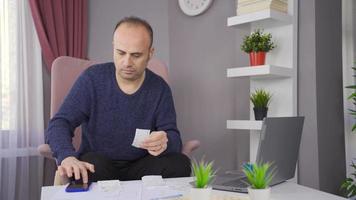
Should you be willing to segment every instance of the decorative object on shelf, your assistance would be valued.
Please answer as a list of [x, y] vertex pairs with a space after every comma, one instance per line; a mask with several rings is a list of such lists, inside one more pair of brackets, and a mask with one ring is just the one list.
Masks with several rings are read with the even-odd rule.
[[184, 13], [189, 16], [195, 16], [201, 14], [209, 8], [213, 1], [214, 0], [179, 0], [179, 5], [181, 9], [183, 12]]
[[263, 30], [259, 29], [257, 29], [249, 35], [245, 36], [243, 40], [243, 42], [241, 46], [241, 50], [247, 53], [249, 53], [250, 57], [250, 64], [251, 66], [264, 65], [265, 63], [265, 58], [266, 52], [273, 50], [276, 46], [272, 40], [272, 35], [269, 33], [263, 33]]
[[[348, 98], [348, 100], [352, 100], [352, 102], [355, 106], [356, 104], [356, 85], [349, 85], [351, 86], [347, 86], [346, 88], [354, 90], [353, 91], [353, 92]], [[356, 117], [356, 110], [352, 109], [349, 109], [351, 115], [355, 117], [353, 118], [356, 118], [355, 115]], [[356, 128], [356, 123], [354, 123], [352, 127], [352, 133]], [[352, 67], [353, 70], [356, 71], [356, 67]], [[356, 77], [356, 75], [353, 75], [353, 77]]]
[[288, 0], [237, 0], [237, 15], [242, 15], [269, 9], [285, 13], [289, 12], [288, 11]]
[[349, 177], [344, 180], [340, 188], [343, 193], [345, 197], [349, 198], [356, 197], [356, 166], [354, 162], [353, 161], [351, 165], [350, 165], [354, 170], [354, 171], [351, 175], [354, 177]]
[[192, 170], [193, 174], [195, 177], [194, 187], [191, 188], [191, 190], [190, 195], [191, 199], [210, 199], [211, 192], [212, 188], [208, 186], [211, 183], [212, 179], [215, 174], [215, 172], [213, 169], [213, 162], [205, 162], [202, 159], [199, 163], [194, 160], [193, 159], [192, 166]]
[[272, 96], [271, 94], [263, 89], [256, 89], [255, 92], [250, 95], [250, 99], [254, 106], [253, 111], [254, 109], [255, 120], [263, 120], [263, 118], [267, 117], [268, 107], [269, 104], [271, 100]]
[[253, 164], [247, 163], [243, 165], [243, 171], [247, 178], [250, 187], [248, 187], [248, 193], [251, 200], [269, 200], [271, 191], [271, 189], [269, 186], [275, 174], [275, 168], [271, 169], [272, 164], [268, 162], [266, 163], [255, 163]]

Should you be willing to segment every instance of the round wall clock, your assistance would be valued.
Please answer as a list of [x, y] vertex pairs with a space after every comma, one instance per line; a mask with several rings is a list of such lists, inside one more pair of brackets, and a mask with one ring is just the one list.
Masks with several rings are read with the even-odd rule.
[[179, 0], [179, 5], [182, 11], [187, 15], [191, 16], [195, 16], [200, 14], [207, 10], [210, 6], [212, 4], [213, 0]]

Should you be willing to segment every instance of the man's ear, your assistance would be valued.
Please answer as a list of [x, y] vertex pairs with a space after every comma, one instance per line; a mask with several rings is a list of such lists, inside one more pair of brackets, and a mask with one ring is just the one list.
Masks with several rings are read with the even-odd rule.
[[152, 47], [151, 47], [149, 51], [149, 59], [151, 59], [153, 57], [155, 49]]

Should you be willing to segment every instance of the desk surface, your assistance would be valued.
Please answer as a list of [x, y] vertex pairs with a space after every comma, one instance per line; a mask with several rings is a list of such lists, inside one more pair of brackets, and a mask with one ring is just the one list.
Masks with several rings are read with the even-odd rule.
[[[271, 198], [270, 200], [344, 200], [346, 199], [335, 195], [319, 191], [314, 189], [299, 185], [295, 183], [290, 182], [286, 182], [272, 187]], [[213, 190], [213, 195], [217, 200], [224, 199], [240, 199], [242, 200], [249, 199], [247, 194], [244, 194], [232, 192], [228, 192], [216, 190]], [[41, 194], [41, 200], [49, 200], [53, 199], [58, 191], [64, 190], [65, 186], [48, 186], [42, 187]], [[184, 185], [189, 188], [189, 184], [192, 180], [191, 176], [186, 178], [177, 178], [165, 179], [166, 183], [172, 185]], [[134, 183], [138, 183], [141, 181], [124, 181], [120, 183], [122, 185]]]

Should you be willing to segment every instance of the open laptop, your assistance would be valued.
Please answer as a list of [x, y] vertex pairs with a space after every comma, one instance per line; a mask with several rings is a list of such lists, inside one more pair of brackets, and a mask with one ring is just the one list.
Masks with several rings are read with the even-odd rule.
[[[272, 117], [264, 119], [260, 136], [260, 140], [256, 158], [256, 162], [273, 162], [272, 168], [276, 166], [276, 173], [271, 183], [271, 186], [285, 181], [294, 177], [295, 173], [296, 165], [298, 159], [299, 149], [304, 121], [304, 117]], [[247, 192], [247, 188], [248, 186], [246, 177], [240, 176], [231, 180], [229, 177], [221, 178], [217, 178], [212, 185], [213, 189], [240, 192]]]

